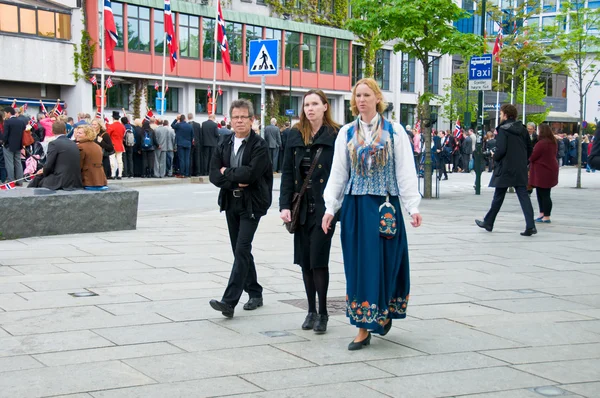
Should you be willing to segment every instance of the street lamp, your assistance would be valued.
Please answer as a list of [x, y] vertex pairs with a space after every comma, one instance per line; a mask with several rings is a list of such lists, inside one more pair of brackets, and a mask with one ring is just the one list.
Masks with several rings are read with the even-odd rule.
[[[292, 109], [292, 55], [294, 50], [300, 46], [301, 50], [303, 51], [307, 51], [310, 49], [309, 48], [306, 44], [302, 43], [303, 44], [295, 44], [295, 45], [291, 47], [289, 65], [290, 73], [289, 71], [290, 76], [289, 91], [289, 109]], [[290, 123], [290, 128], [292, 124], [292, 115], [289, 115]], [[300, 64], [299, 67], [300, 69]]]

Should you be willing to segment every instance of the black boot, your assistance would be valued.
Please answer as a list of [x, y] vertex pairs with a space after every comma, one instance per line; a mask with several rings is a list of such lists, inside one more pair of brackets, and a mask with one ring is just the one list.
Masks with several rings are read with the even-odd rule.
[[314, 325], [313, 329], [316, 334], [323, 334], [327, 331], [328, 315], [326, 314], [318, 314]]

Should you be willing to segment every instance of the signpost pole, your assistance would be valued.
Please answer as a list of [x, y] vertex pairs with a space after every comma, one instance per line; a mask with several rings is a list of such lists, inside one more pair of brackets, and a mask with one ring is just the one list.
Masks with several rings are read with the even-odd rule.
[[[481, 176], [483, 165], [482, 149], [484, 132], [484, 91], [479, 89], [478, 100], [478, 112], [481, 116], [481, 119], [478, 118], [476, 136], [476, 146], [474, 163], [476, 176], [475, 181], [475, 194], [480, 196], [481, 190]], [[481, 36], [485, 39], [486, 11], [486, 0], [483, 0], [481, 6]], [[491, 82], [491, 72], [490, 74], [490, 84]], [[490, 73], [491, 71], [491, 65], [490, 63]]]
[[265, 84], [266, 80], [265, 75], [261, 76], [261, 129], [260, 134], [264, 139], [265, 119], [265, 101], [266, 93]]

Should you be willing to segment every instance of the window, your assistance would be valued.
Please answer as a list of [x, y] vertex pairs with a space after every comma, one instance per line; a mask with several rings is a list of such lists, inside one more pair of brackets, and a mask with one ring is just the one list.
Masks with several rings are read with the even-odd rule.
[[226, 33], [228, 41], [230, 55], [230, 59], [232, 63], [242, 63], [242, 24], [238, 23], [227, 23], [226, 28]]
[[128, 5], [128, 17], [127, 21], [128, 31], [128, 47], [130, 51], [150, 52], [150, 9], [148, 8]]
[[36, 10], [23, 8], [19, 8], [19, 22], [21, 29], [20, 28], [21, 33], [31, 34], [36, 35], [37, 33], [37, 29]]
[[472, 0], [463, 0], [462, 3], [462, 7], [464, 10], [471, 11], [474, 9], [474, 5]]
[[262, 39], [262, 30], [263, 28], [258, 26], [246, 25], [246, 63], [248, 63], [249, 53], [250, 41]]
[[181, 57], [199, 58], [199, 17], [185, 14], [179, 14], [179, 34], [177, 35], [179, 40], [179, 49]]
[[352, 114], [350, 102], [350, 100], [344, 100], [344, 123], [350, 123], [354, 121], [356, 119], [355, 118]]
[[[130, 109], [130, 101], [129, 97], [130, 89], [130, 84], [115, 84], [114, 86], [106, 91], [107, 108], [112, 108], [119, 109], [123, 108], [127, 110]], [[95, 103], [95, 92], [96, 91], [92, 90], [92, 103]], [[155, 108], [153, 103], [152, 106], [148, 105], [150, 107]]]
[[55, 13], [55, 17], [56, 21], [55, 20], [56, 32], [56, 38], [64, 40], [70, 40], [71, 36], [71, 26], [70, 15], [66, 14], [59, 13]]
[[343, 75], [348, 75], [349, 71], [349, 41], [339, 40], [338, 38], [336, 45], [336, 73]]
[[[215, 19], [203, 18], [203, 58], [211, 60], [214, 58], [214, 31]], [[221, 52], [217, 50], [217, 60], [221, 62]]]
[[282, 58], [281, 53], [282, 55], [284, 50], [283, 46], [282, 37], [282, 32], [283, 31], [275, 29], [267, 28], [265, 30], [265, 39], [275, 39], [280, 41], [281, 47], [280, 51], [279, 64], [278, 66], [281, 67], [282, 63]]
[[391, 51], [387, 50], [378, 50], [375, 55], [374, 78], [377, 82], [382, 90], [389, 90], [390, 63], [390, 57]]
[[543, 5], [543, 12], [556, 12], [557, 10], [557, 4], [556, 0], [544, 0], [542, 1]]
[[[249, 100], [252, 104], [254, 109], [255, 116], [256, 116], [260, 115], [261, 107], [261, 97], [260, 93], [239, 92], [238, 94], [238, 98], [241, 99], [245, 99]], [[271, 124], [267, 121], [266, 122], [267, 124]]]
[[404, 53], [402, 54], [401, 87], [401, 91], [408, 92], [415, 92], [415, 58], [408, 55], [408, 54]]
[[600, 8], [600, 1], [598, 0], [588, 0], [588, 8], [591, 9], [595, 9]]
[[[154, 50], [156, 55], [162, 55], [164, 48], [164, 43], [165, 39], [164, 34], [165, 33], [164, 28], [164, 11], [162, 10], [154, 9]], [[175, 19], [173, 14], [171, 18]]]
[[[208, 113], [207, 105], [208, 103], [208, 90], [196, 89], [195, 92], [195, 109], [196, 113]], [[217, 103], [216, 114], [223, 114], [222, 105], [223, 107], [223, 96], [218, 96]], [[212, 86], [211, 89], [212, 91]]]
[[19, 33], [19, 27], [18, 20], [19, 22], [18, 12], [19, 8], [16, 6], [5, 4], [0, 4], [0, 31]]
[[[169, 88], [165, 95], [166, 99], [166, 112], [178, 112], [178, 100], [179, 88]], [[154, 87], [149, 85], [147, 88], [147, 99], [149, 108], [155, 108], [156, 101], [157, 95], [157, 91]]]
[[[120, 49], [124, 48], [123, 15], [123, 5], [124, 4], [112, 1], [111, 5], [118, 36], [118, 42], [116, 48]], [[103, 2], [104, 1], [100, 0], [99, 10], [103, 10]], [[102, 17], [102, 15], [99, 16]]]
[[316, 70], [317, 43], [317, 37], [313, 35], [304, 34], [303, 41], [306, 46], [308, 46], [308, 49], [303, 51], [303, 70], [315, 72]]
[[326, 0], [318, 0], [317, 9], [318, 9], [318, 13], [321, 14], [334, 13], [335, 11], [335, 0], [331, 0], [327, 2]]
[[67, 40], [71, 39], [71, 14], [57, 12], [6, 4], [0, 4], [0, 31], [5, 32], [19, 33], [29, 35], [36, 35], [40, 37]]
[[320, 46], [320, 71], [327, 73], [333, 73], [334, 51], [333, 53], [334, 42], [334, 38], [321, 37]]
[[353, 45], [352, 60], [352, 85], [354, 86], [358, 80], [362, 79], [363, 75], [363, 61], [364, 47], [360, 46]]
[[429, 56], [428, 87], [428, 92], [435, 94], [439, 94], [439, 66], [440, 58], [438, 57]]
[[53, 12], [38, 10], [38, 30], [37, 34], [42, 37], [55, 38], [55, 20]]
[[285, 52], [286, 66], [293, 69], [299, 69], [300, 59], [299, 55], [300, 49], [300, 34], [297, 32], [291, 32], [287, 31], [285, 34], [285, 39], [286, 45]]
[[289, 94], [281, 97], [279, 105], [279, 115], [285, 115], [285, 109], [292, 109], [294, 112], [294, 116], [299, 116], [300, 105], [301, 97], [292, 96], [291, 105], [290, 107], [290, 99]]
[[414, 126], [415, 115], [415, 111], [416, 105], [412, 104], [401, 104], [400, 119], [400, 123], [405, 126], [408, 125]]

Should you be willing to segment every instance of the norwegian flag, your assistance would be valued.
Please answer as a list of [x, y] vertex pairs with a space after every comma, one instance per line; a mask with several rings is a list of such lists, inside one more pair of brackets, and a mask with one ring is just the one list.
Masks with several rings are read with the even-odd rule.
[[113, 53], [114, 49], [118, 43], [118, 34], [115, 23], [110, 0], [104, 0], [104, 30], [105, 28], [104, 36], [105, 40], [104, 41], [106, 63], [110, 70], [114, 73], [115, 71], [115, 66], [114, 57]]
[[109, 76], [106, 81], [105, 84], [106, 88], [112, 88], [114, 85], [112, 81], [112, 78]]
[[164, 0], [164, 17], [165, 31], [167, 35], [167, 42], [169, 50], [170, 58], [170, 62], [171, 72], [175, 67], [178, 60], [177, 56], [178, 46], [177, 41], [175, 35], [174, 26], [172, 16], [170, 0]]
[[16, 189], [16, 183], [14, 182], [10, 182], [0, 185], [0, 190], [9, 190]]
[[94, 75], [90, 78], [90, 82], [94, 85], [97, 85], [97, 80], [96, 75]]
[[59, 116], [64, 114], [64, 111], [60, 103], [61, 102], [57, 102], [57, 104], [53, 112], [55, 116]]
[[212, 91], [210, 86], [208, 86], [207, 96], [209, 99], [212, 95]]
[[496, 62], [499, 63], [501, 62], [500, 55], [501, 50], [503, 46], [503, 37], [502, 30], [503, 29], [499, 28], [497, 37], [496, 38], [492, 54], [495, 58]]
[[155, 82], [154, 88], [157, 92], [159, 90], [159, 86], [160, 87], [158, 82], [156, 80]]
[[154, 116], [154, 115], [152, 111], [153, 110], [148, 110], [145, 116], [145, 120], [150, 121]]
[[459, 120], [458, 118], [455, 125], [454, 136], [456, 139], [460, 139], [462, 138], [462, 134], [460, 122], [460, 118]]
[[37, 128], [37, 121], [35, 117], [36, 116], [32, 116], [29, 121], [30, 122], [28, 122], [31, 127], [35, 129]]
[[218, 21], [217, 28], [217, 41], [220, 46], [222, 58], [225, 65], [226, 71], [230, 77], [231, 75], [231, 63], [230, 58], [229, 47], [225, 27], [225, 22], [223, 16], [221, 5], [219, 0], [218, 2], [218, 13], [217, 17]]
[[48, 117], [49, 115], [42, 101], [40, 99], [40, 109], [41, 113], [43, 113], [45, 117]]
[[101, 109], [99, 108], [97, 108], [97, 113], [96, 111], [95, 118], [98, 119], [102, 119]]
[[220, 85], [218, 88], [218, 95], [221, 96], [222, 96], [223, 91], [222, 90]]
[[14, 109], [18, 108], [17, 107], [16, 103], [17, 101], [18, 100], [14, 99], [12, 105], [10, 106]]

